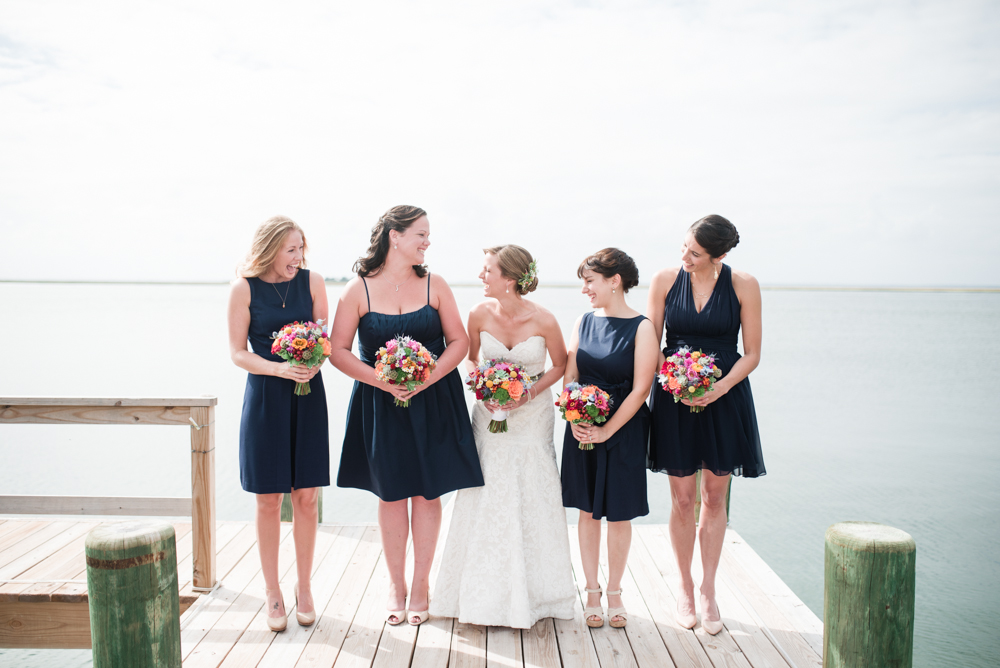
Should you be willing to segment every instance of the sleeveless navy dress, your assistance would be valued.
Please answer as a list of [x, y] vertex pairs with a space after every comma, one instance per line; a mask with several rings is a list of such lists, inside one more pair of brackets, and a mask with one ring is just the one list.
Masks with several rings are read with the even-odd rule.
[[[766, 474], [750, 382], [748, 377], [699, 413], [691, 413], [689, 407], [677, 402], [655, 381], [651, 397], [652, 420], [649, 469], [675, 476], [690, 476], [700, 469], [706, 469], [720, 476], [730, 473], [752, 478]], [[714, 355], [724, 377], [741, 357], [737, 349], [740, 320], [740, 304], [732, 284], [732, 269], [724, 264], [712, 294], [700, 313], [696, 311], [689, 275], [681, 269], [665, 300], [664, 318], [667, 343], [663, 353], [668, 356], [684, 345]]]
[[[409, 407], [396, 407], [392, 393], [355, 380], [349, 407], [337, 486], [370, 490], [384, 501], [390, 502], [420, 496], [430, 500], [457, 489], [483, 486], [484, 482], [464, 395], [464, 387], [457, 369], [411, 398]], [[429, 304], [430, 278], [428, 273], [428, 304], [416, 311], [402, 314], [383, 314], [370, 311], [360, 318], [358, 330], [360, 359], [374, 369], [377, 350], [398, 335], [407, 335], [423, 344], [434, 356], [440, 356], [446, 348], [439, 313]]]
[[[567, 421], [563, 445], [561, 475], [564, 506], [591, 513], [595, 520], [605, 517], [610, 521], [624, 521], [648, 514], [646, 479], [646, 461], [649, 427], [649, 409], [644, 403], [633, 417], [606, 442], [594, 444], [593, 450], [581, 450]], [[576, 359], [580, 385], [592, 384], [609, 393], [613, 401], [609, 419], [633, 389], [635, 337], [644, 315], [629, 319], [602, 317], [587, 312], [579, 325], [579, 342]]]
[[[294, 395], [295, 381], [274, 376], [248, 374], [241, 419], [239, 452], [241, 483], [244, 490], [257, 494], [286, 493], [294, 489], [326, 486], [330, 485], [329, 438], [326, 396], [322, 376], [319, 372], [310, 382], [311, 393], [304, 396]], [[269, 284], [256, 277], [247, 278], [251, 293], [248, 339], [253, 353], [267, 360], [283, 363], [283, 359], [271, 353], [272, 333], [294, 321], [311, 321], [313, 308], [308, 269], [300, 269], [290, 282]]]

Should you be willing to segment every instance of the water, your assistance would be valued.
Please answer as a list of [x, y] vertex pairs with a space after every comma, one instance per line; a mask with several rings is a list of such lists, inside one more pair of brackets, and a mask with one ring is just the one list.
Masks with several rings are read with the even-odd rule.
[[[732, 498], [732, 525], [817, 615], [823, 616], [823, 533], [832, 522], [869, 519], [911, 532], [917, 545], [915, 666], [993, 666], [1000, 649], [1000, 638], [984, 632], [1000, 612], [1000, 492], [990, 477], [1000, 466], [1000, 354], [994, 338], [1000, 330], [1000, 294], [764, 291], [763, 359], [752, 378], [768, 475], [756, 480], [735, 479]], [[0, 284], [3, 362], [0, 395], [217, 395], [217, 500], [219, 519], [251, 520], [254, 500], [240, 489], [237, 457], [239, 416], [246, 374], [229, 363], [225, 328], [226, 286]], [[85, 494], [127, 496], [180, 496], [189, 494], [188, 430], [174, 427], [11, 425], [0, 431], [0, 491], [12, 494]], [[377, 502], [368, 492], [327, 488], [323, 518], [329, 522], [375, 522]], [[0, 666], [90, 666], [90, 651], [48, 650], [0, 650]], [[331, 369], [324, 372], [330, 411], [332, 459], [336, 468], [351, 382]], [[565, 333], [587, 304], [575, 290], [543, 287], [534, 297], [558, 316]], [[667, 523], [670, 498], [666, 476], [650, 473], [650, 523]], [[454, 289], [463, 312], [480, 299], [477, 288]], [[628, 300], [641, 311], [647, 294], [635, 289]], [[331, 303], [340, 289], [330, 286]]]

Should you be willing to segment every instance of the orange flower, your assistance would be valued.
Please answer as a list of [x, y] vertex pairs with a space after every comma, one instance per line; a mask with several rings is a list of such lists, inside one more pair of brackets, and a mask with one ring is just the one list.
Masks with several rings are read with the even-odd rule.
[[300, 338], [295, 338], [292, 343], [292, 347], [299, 350], [305, 349], [307, 345], [307, 340]]
[[322, 349], [324, 355], [329, 356], [332, 351], [331, 346], [327, 338], [321, 338], [320, 342]]
[[523, 385], [519, 381], [513, 380], [509, 385], [508, 391], [512, 399], [516, 402], [521, 397], [524, 391]]
[[565, 413], [565, 419], [568, 421], [574, 421], [580, 419], [582, 415], [578, 411], [574, 410], [567, 410]]

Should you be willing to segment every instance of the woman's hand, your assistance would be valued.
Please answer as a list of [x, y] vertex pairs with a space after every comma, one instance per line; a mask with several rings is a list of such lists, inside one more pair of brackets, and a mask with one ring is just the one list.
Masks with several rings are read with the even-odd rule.
[[681, 403], [688, 406], [693, 406], [706, 407], [723, 396], [729, 391], [729, 387], [720, 381], [714, 384], [713, 389], [701, 397], [690, 399], [681, 399]]
[[293, 365], [287, 362], [278, 363], [275, 376], [293, 381], [299, 383], [304, 383], [309, 381], [315, 374], [313, 370], [301, 365]]
[[604, 442], [613, 435], [604, 427], [586, 423], [578, 423], [580, 424], [571, 423], [571, 429], [575, 439], [581, 443], [590, 443], [595, 444]]

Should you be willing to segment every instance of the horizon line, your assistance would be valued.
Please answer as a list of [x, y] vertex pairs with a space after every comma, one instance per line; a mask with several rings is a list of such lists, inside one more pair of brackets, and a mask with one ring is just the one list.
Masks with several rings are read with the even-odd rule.
[[[761, 285], [761, 291], [811, 291], [834, 292], [838, 291], [859, 292], [928, 292], [951, 293], [1000, 293], [1000, 286], [938, 286], [864, 285]], [[79, 284], [102, 285], [174, 285], [193, 286], [226, 285], [230, 281], [169, 281], [111, 280], [9, 279], [0, 279], [0, 284]], [[564, 289], [580, 287], [575, 283], [548, 283], [543, 287]], [[450, 286], [463, 288], [480, 287], [481, 283], [453, 282]], [[325, 284], [336, 285], [345, 285], [348, 280], [342, 279], [325, 279]], [[637, 288], [648, 288], [649, 284], [640, 283]]]

